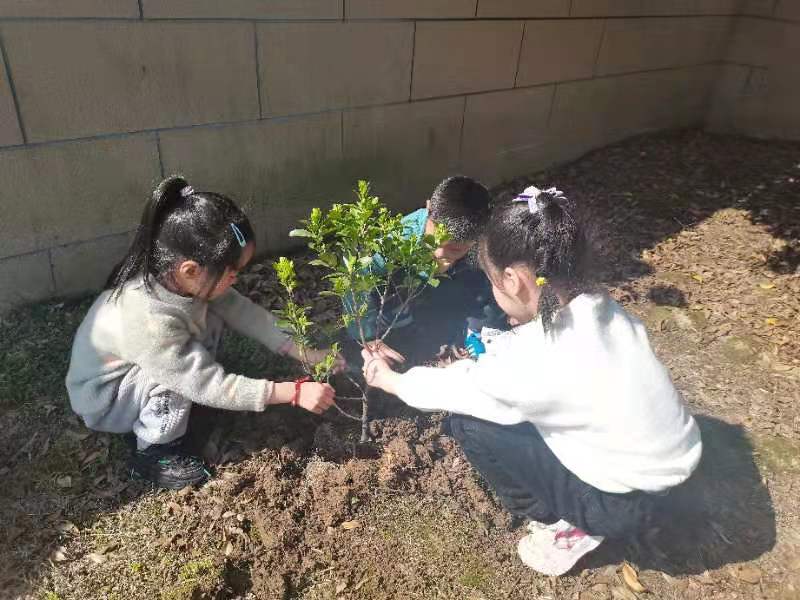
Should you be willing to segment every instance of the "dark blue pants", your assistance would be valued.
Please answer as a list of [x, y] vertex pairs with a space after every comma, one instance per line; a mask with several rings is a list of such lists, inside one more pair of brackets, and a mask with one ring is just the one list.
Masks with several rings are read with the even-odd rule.
[[564, 466], [548, 447], [535, 427], [529, 423], [505, 426], [461, 415], [451, 415], [447, 421], [446, 432], [459, 442], [471, 464], [493, 489], [506, 509], [514, 515], [548, 523], [563, 519], [591, 534], [613, 538], [633, 537], [651, 526], [655, 515], [658, 497], [641, 492], [614, 494], [599, 490], [582, 481]]

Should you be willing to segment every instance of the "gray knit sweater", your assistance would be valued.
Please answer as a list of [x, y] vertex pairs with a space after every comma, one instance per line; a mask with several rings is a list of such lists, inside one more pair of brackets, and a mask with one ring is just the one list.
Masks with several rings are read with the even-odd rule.
[[230, 410], [262, 411], [271, 395], [273, 382], [263, 379], [254, 379], [227, 373], [200, 341], [204, 338], [208, 312], [215, 313], [231, 329], [258, 341], [275, 352], [285, 351], [291, 342], [287, 336], [276, 327], [273, 315], [231, 288], [218, 298], [209, 302], [200, 299], [180, 296], [153, 282], [152, 292], [148, 292], [141, 278], [127, 283], [118, 299], [109, 301], [110, 290], [103, 292], [93, 304], [77, 332], [73, 345], [66, 385], [73, 411], [82, 416], [96, 414], [113, 404], [121, 378], [136, 364], [150, 379], [199, 404]]

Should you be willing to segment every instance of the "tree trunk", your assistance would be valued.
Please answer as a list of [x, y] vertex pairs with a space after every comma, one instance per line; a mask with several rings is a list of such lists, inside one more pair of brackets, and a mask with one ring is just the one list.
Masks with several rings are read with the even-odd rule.
[[369, 427], [368, 404], [368, 390], [364, 390], [362, 402], [361, 429], [361, 436], [360, 443], [367, 443], [369, 440]]

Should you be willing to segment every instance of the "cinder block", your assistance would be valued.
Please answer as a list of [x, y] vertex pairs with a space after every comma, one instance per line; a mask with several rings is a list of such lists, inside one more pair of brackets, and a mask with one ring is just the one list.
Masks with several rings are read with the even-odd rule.
[[[525, 32], [516, 84], [519, 87], [558, 81], [565, 81], [592, 77], [603, 30], [603, 21], [598, 19], [575, 19], [573, 20], [554, 20], [528, 21], [525, 25]], [[563, 52], [553, 51], [558, 48], [568, 49]]]
[[[740, 4], [739, 13], [743, 15], [758, 16], [765, 17], [772, 16], [775, 8], [775, 0], [740, 0]], [[795, 0], [786, 0], [786, 3], [793, 2]]]
[[54, 292], [49, 258], [47, 251], [30, 254], [0, 260], [0, 314], [20, 305], [33, 302], [50, 297]]
[[258, 27], [262, 104], [265, 113], [271, 115], [295, 114], [337, 108], [387, 103], [408, 100], [409, 95], [414, 32], [412, 23], [304, 23], [300, 24], [265, 24]]
[[285, 249], [289, 244], [288, 231], [296, 225], [298, 219], [307, 217], [312, 206], [328, 204], [338, 199], [335, 193], [342, 188], [341, 159], [341, 116], [338, 112], [318, 115], [220, 127], [207, 127], [161, 133], [161, 151], [166, 172], [184, 174], [196, 189], [214, 191], [230, 196], [250, 217], [256, 230], [260, 251]]
[[732, 20], [728, 17], [625, 19], [608, 20], [598, 59], [596, 74], [603, 75], [702, 64], [722, 60], [729, 40]]
[[21, 144], [23, 141], [11, 90], [4, 64], [0, 56], [0, 146], [4, 146]]
[[739, 64], [726, 65], [722, 72], [709, 119], [710, 129], [766, 138], [800, 139], [800, 112], [797, 108], [800, 104], [800, 65], [797, 61], [800, 51], [800, 26], [786, 22], [755, 19], [741, 19], [746, 28], [737, 31], [737, 43], [742, 44], [749, 40], [751, 46], [735, 50]]
[[551, 148], [547, 137], [548, 121], [554, 90], [552, 86], [498, 92], [467, 97], [462, 148], [462, 161], [465, 173], [477, 177], [490, 186], [507, 178], [530, 173], [549, 164]]
[[758, 121], [754, 120], [754, 126], [747, 127], [748, 134], [761, 137], [800, 140], [800, 91], [800, 70], [795, 64], [793, 67], [781, 66], [753, 73], [749, 81], [752, 97], [746, 98], [749, 104], [749, 114], [757, 115]]
[[549, 130], [567, 145], [582, 144], [586, 150], [611, 143], [631, 135], [662, 129], [699, 125], [703, 121], [717, 74], [716, 66], [699, 67], [642, 73], [561, 84], [557, 86]]
[[725, 15], [737, 15], [741, 0], [573, 0], [572, 5], [571, 15], [579, 17], [598, 17], [607, 16], [614, 17], [637, 16], [661, 16], [706, 14]]
[[723, 133], [732, 133], [739, 132], [737, 124], [739, 120], [736, 114], [741, 100], [747, 93], [747, 85], [753, 67], [742, 65], [725, 64], [719, 67], [719, 77], [715, 85], [706, 121], [706, 128], [711, 131]]
[[775, 12], [776, 18], [798, 21], [800, 21], [800, 3], [795, 0], [779, 0]]
[[[760, 66], [767, 66], [776, 62], [786, 51], [786, 41], [784, 24], [776, 21], [756, 18], [743, 17], [735, 20], [731, 41], [728, 47], [727, 60], [733, 63]], [[797, 56], [793, 56], [792, 60], [797, 60]]]
[[4, 0], [0, 5], [0, 18], [19, 17], [76, 18], [139, 18], [139, 9], [137, 0]]
[[13, 255], [127, 231], [138, 223], [145, 202], [159, 178], [159, 168], [155, 140], [151, 134], [118, 138], [73, 142], [28, 148], [24, 147], [0, 151], [0, 256]]
[[343, 121], [345, 169], [349, 180], [368, 179], [373, 183], [375, 192], [394, 208], [400, 210], [409, 210], [423, 205], [438, 182], [458, 171], [460, 138], [464, 108], [464, 98], [450, 98], [345, 112]]
[[488, 18], [533, 18], [564, 17], [569, 16], [570, 8], [570, 0], [565, 0], [479, 0], [477, 16]]
[[202, 123], [251, 119], [259, 117], [253, 32], [252, 25], [236, 23], [169, 23], [44, 22], [40, 23], [5, 23], [2, 30], [26, 129], [32, 142]]
[[149, 18], [232, 18], [275, 19], [340, 19], [342, 15], [342, 0], [177, 0], [142, 0], [144, 17]]
[[60, 296], [73, 296], [102, 289], [112, 270], [124, 257], [133, 240], [133, 232], [51, 249], [51, 257], [55, 282], [55, 293]]
[[523, 23], [515, 21], [507, 22], [480, 21], [476, 22], [422, 22], [417, 24], [414, 57], [413, 90], [411, 95], [415, 99], [503, 89], [513, 87], [518, 60], [523, 28]]
[[477, 0], [346, 0], [345, 13], [347, 19], [372, 18], [399, 18], [406, 19], [439, 18], [471, 18], [475, 17]]
[[709, 14], [734, 16], [739, 14], [740, 4], [740, 0], [697, 0], [695, 10], [691, 12], [695, 14]]

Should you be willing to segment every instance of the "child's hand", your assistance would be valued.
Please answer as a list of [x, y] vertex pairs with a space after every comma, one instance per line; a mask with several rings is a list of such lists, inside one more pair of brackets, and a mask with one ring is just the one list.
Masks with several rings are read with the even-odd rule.
[[404, 363], [406, 359], [404, 356], [380, 340], [374, 340], [376, 341], [368, 342], [366, 347], [372, 355], [376, 356], [390, 363]]
[[396, 386], [398, 374], [393, 371], [388, 361], [379, 354], [368, 349], [362, 350], [362, 356], [364, 360], [363, 374], [368, 385], [377, 387], [391, 394], [396, 394]]
[[297, 404], [301, 407], [310, 412], [317, 414], [321, 414], [333, 405], [335, 396], [335, 390], [328, 384], [324, 384], [313, 382], [305, 382], [300, 387], [300, 392]]

